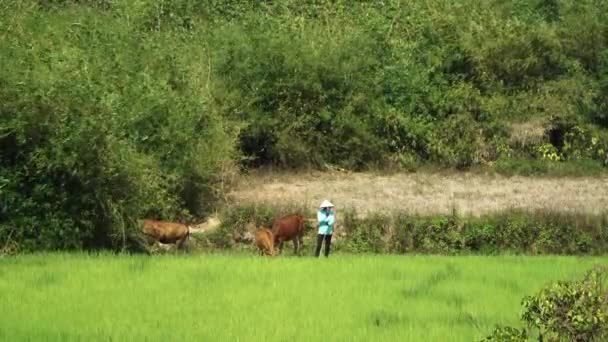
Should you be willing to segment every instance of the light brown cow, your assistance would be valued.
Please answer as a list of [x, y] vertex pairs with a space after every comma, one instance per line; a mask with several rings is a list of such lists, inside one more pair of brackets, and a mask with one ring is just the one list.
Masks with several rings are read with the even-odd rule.
[[265, 255], [274, 256], [274, 242], [273, 233], [269, 229], [265, 228], [261, 228], [255, 232], [255, 241], [256, 245], [260, 251], [260, 255]]
[[184, 248], [190, 234], [190, 227], [180, 223], [152, 220], [147, 219], [142, 221], [144, 234], [151, 238], [164, 244], [176, 244], [178, 250]]
[[300, 214], [290, 214], [274, 221], [272, 228], [272, 232], [274, 236], [274, 244], [279, 248], [279, 255], [282, 251], [284, 241], [288, 241], [293, 240], [295, 254], [299, 254], [299, 246], [304, 244], [302, 242], [302, 237], [304, 233], [304, 217]]

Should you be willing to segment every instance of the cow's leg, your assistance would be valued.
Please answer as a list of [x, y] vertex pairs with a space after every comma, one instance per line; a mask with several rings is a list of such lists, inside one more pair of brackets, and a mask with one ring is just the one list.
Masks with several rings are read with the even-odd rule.
[[[299, 235], [297, 235], [297, 237], [299, 244], [299, 251], [300, 251], [304, 248], [303, 237], [303, 235], [301, 234]], [[299, 253], [300, 256], [300, 252]]]
[[299, 240], [298, 236], [295, 236], [293, 239], [294, 249], [294, 253], [295, 255], [299, 255]]
[[189, 234], [187, 234], [177, 242], [177, 251], [185, 249], [187, 240], [188, 240]]
[[278, 253], [279, 255], [282, 254], [283, 245], [284, 241], [281, 239], [279, 239], [278, 244], [279, 253]]

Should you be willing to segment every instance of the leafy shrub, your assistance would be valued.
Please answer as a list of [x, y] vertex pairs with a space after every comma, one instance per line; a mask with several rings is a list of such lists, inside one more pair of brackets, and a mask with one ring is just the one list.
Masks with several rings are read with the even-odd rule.
[[520, 330], [512, 327], [504, 326], [497, 326], [490, 335], [485, 338], [484, 341], [507, 342], [528, 342], [528, 335], [526, 330]]
[[444, 216], [432, 217], [425, 220], [419, 220], [415, 227], [414, 238], [414, 247], [421, 252], [428, 253], [450, 254], [458, 251], [463, 247], [461, 229], [462, 228], [458, 219], [455, 215]]
[[538, 340], [557, 341], [603, 341], [608, 335], [608, 289], [605, 282], [608, 273], [606, 268], [597, 268], [587, 272], [583, 279], [571, 281], [559, 281], [543, 289], [535, 295], [525, 297], [522, 302], [524, 309], [522, 318], [529, 330], [520, 330], [510, 327], [498, 327], [484, 340], [493, 341], [528, 341], [531, 333], [538, 334]]
[[344, 250], [355, 253], [380, 253], [386, 251], [386, 242], [385, 238], [390, 232], [391, 221], [388, 217], [376, 214], [361, 220], [355, 219], [353, 211], [348, 211], [343, 214], [344, 226], [349, 239], [344, 246]]
[[[456, 214], [421, 216], [402, 212], [390, 213], [377, 213], [361, 218], [355, 211], [346, 209], [340, 213], [336, 228], [340, 238], [340, 249], [351, 253], [426, 253], [441, 254], [472, 253], [491, 254], [508, 252], [513, 253], [540, 254], [601, 254], [608, 245], [608, 231], [604, 228], [608, 225], [605, 214], [593, 215], [547, 211], [537, 211], [511, 210], [475, 217], [460, 216]], [[312, 221], [314, 213], [302, 208], [274, 208], [266, 206], [237, 206], [227, 208], [223, 222], [228, 234], [241, 234], [247, 225], [252, 223], [257, 226], [271, 223], [277, 216], [295, 211], [303, 213]]]
[[524, 311], [522, 318], [529, 326], [538, 329], [540, 334], [549, 340], [590, 341], [599, 341], [608, 336], [608, 323], [608, 293], [605, 282], [607, 274], [605, 269], [590, 270], [581, 281], [560, 281], [548, 288], [541, 290], [537, 295], [525, 297], [523, 301]]
[[[246, 125], [240, 135], [240, 148], [254, 161], [251, 165], [278, 164], [290, 167], [317, 165], [330, 161], [357, 168], [363, 160], [380, 159], [383, 153], [377, 153], [377, 144], [368, 127], [375, 101], [367, 101], [364, 93], [373, 88], [372, 81], [356, 70], [372, 70], [378, 67], [378, 61], [373, 58], [376, 47], [364, 32], [351, 28], [351, 32], [340, 32], [340, 36], [329, 39], [323, 27], [305, 25], [300, 27], [292, 27], [280, 21], [267, 23], [276, 29], [280, 28], [291, 34], [269, 34], [265, 28], [244, 27], [237, 24], [222, 25], [217, 33], [215, 59], [219, 73], [227, 75], [227, 85], [236, 94], [230, 97], [242, 99], [233, 106], [245, 119]], [[357, 58], [362, 53], [370, 58]], [[250, 41], [257, 41], [254, 47]]]
[[[205, 99], [198, 96], [203, 75], [191, 72], [198, 66], [185, 62], [201, 51], [190, 50], [191, 56], [177, 55], [174, 51], [183, 48], [183, 43], [173, 37], [134, 35], [128, 26], [118, 24], [121, 20], [110, 16], [100, 22], [97, 12], [88, 7], [89, 2], [68, 1], [54, 4], [54, 10], [38, 11], [38, 7], [14, 4], [1, 14], [0, 26], [11, 31], [7, 39], [0, 40], [0, 55], [9, 56], [0, 73], [0, 171], [3, 184], [0, 200], [6, 214], [0, 217], [0, 241], [11, 239], [20, 250], [100, 248], [127, 248], [138, 243], [139, 218], [151, 217], [186, 221], [192, 216], [205, 216], [217, 199], [225, 178], [230, 173], [234, 146], [233, 134], [210, 109]], [[10, 27], [4, 19], [7, 13], [12, 14]]]

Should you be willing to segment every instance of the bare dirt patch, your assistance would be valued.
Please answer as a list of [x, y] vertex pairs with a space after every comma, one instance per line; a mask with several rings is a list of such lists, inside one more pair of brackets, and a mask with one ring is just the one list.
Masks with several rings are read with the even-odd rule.
[[498, 210], [521, 208], [533, 210], [542, 209], [596, 213], [603, 211], [608, 207], [608, 177], [582, 178], [549, 178], [505, 177], [500, 175], [465, 173], [443, 174], [426, 174], [420, 173], [408, 174], [378, 175], [370, 173], [337, 173], [316, 172], [292, 174], [261, 172], [240, 178], [229, 195], [230, 201], [235, 204], [294, 205], [315, 208], [323, 199], [328, 198], [338, 207], [351, 208], [362, 214], [372, 211], [388, 211], [403, 210], [422, 214], [450, 212], [454, 209], [460, 213], [477, 215]]

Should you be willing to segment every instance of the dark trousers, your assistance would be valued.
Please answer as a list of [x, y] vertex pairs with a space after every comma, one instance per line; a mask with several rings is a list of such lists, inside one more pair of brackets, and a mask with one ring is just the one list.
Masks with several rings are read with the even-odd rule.
[[328, 235], [322, 234], [318, 234], [317, 237], [317, 243], [315, 253], [315, 257], [319, 257], [323, 240], [325, 240], [325, 254], [326, 258], [329, 255], [330, 251], [331, 244], [332, 234], [326, 234]]

